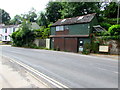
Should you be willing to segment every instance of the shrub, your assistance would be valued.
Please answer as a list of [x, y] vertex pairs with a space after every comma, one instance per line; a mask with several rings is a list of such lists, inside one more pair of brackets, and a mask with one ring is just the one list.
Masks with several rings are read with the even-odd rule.
[[33, 42], [35, 38], [35, 34], [33, 30], [31, 29], [30, 24], [31, 23], [24, 21], [26, 22], [23, 22], [21, 26], [18, 30], [19, 31], [17, 31], [13, 33], [12, 33], [11, 37], [13, 41], [13, 45], [15, 46], [24, 47], [22, 46], [29, 47], [30, 44], [33, 43]]
[[90, 43], [85, 43], [84, 45], [84, 49], [82, 53], [87, 55], [90, 54], [91, 48], [91, 47]]
[[94, 53], [98, 53], [99, 49], [99, 42], [97, 41], [93, 41], [91, 45], [91, 51]]
[[110, 34], [111, 35], [120, 35], [120, 25], [112, 25], [108, 30], [108, 31]]

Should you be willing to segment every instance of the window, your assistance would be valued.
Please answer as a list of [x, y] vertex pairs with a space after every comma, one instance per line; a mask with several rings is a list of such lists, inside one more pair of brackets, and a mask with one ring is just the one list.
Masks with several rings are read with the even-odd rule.
[[5, 40], [7, 40], [7, 36], [5, 36]]
[[15, 32], [15, 28], [13, 28], [13, 32]]
[[64, 30], [64, 26], [56, 26], [56, 31], [63, 31]]
[[7, 33], [7, 28], [5, 28], [5, 33]]

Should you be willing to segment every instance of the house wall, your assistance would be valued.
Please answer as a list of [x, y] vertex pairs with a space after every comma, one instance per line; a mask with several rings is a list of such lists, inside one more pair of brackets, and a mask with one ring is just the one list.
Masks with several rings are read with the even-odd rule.
[[[87, 43], [91, 43], [91, 38], [89, 37], [78, 37], [74, 38], [76, 37], [68, 38], [62, 37], [60, 38], [51, 38], [50, 41], [50, 47], [51, 49], [58, 48], [61, 50], [76, 52], [79, 52], [80, 42], [81, 39], [84, 43], [83, 42], [83, 47], [84, 49], [84, 44]], [[67, 33], [69, 35], [89, 35], [91, 34], [93, 30], [93, 26], [98, 24], [97, 19], [95, 16], [92, 21], [89, 23], [77, 24], [67, 25], [69, 29]], [[55, 27], [51, 27], [51, 35], [67, 35], [63, 33], [66, 31], [57, 31], [56, 33], [56, 27], [54, 26]]]
[[[85, 23], [87, 24], [79, 24], [67, 25], [69, 29], [68, 31], [69, 31], [68, 35], [89, 35], [90, 31], [89, 27], [89, 23]], [[56, 35], [57, 32], [60, 32], [61, 33], [65, 31], [57, 31], [56, 33], [56, 27], [51, 27], [51, 31], [50, 32], [51, 34], [49, 35]]]
[[93, 26], [94, 26], [98, 25], [98, 23], [96, 15], [90, 23], [89, 22], [90, 29], [90, 33], [93, 33]]
[[89, 24], [87, 23], [85, 24], [80, 24], [68, 25], [69, 29], [69, 35], [89, 35], [89, 27], [88, 29]]
[[[1, 36], [2, 40], [3, 41], [7, 42], [5, 41], [11, 41], [10, 35], [14, 32], [14, 29], [13, 28], [15, 28], [15, 32], [16, 31], [19, 29], [15, 27], [11, 27], [11, 28], [1, 28], [2, 38]], [[7, 29], [7, 32], [5, 32], [5, 29]], [[7, 37], [7, 39], [4, 38]]]
[[50, 31], [50, 35], [55, 35], [56, 33], [56, 27], [51, 27]]

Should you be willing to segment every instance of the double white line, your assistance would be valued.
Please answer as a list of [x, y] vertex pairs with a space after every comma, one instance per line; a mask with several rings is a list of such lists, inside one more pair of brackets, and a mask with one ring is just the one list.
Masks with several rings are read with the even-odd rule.
[[51, 84], [58, 88], [68, 88], [68, 87], [57, 81], [53, 79], [42, 73], [27, 65], [19, 61], [17, 61], [9, 57], [5, 56], [2, 56], [8, 58], [11, 60], [8, 60], [14, 63], [16, 63], [28, 70], [33, 73], [37, 75], [38, 76], [39, 76]]

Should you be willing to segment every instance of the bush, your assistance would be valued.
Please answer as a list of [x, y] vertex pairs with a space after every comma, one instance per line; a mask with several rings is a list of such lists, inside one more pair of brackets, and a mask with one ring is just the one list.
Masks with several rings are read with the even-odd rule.
[[86, 55], [90, 54], [90, 50], [88, 49], [84, 49], [82, 53], [82, 54], [86, 54]]
[[87, 55], [90, 54], [91, 48], [91, 47], [90, 43], [85, 43], [84, 45], [84, 49], [82, 53]]
[[13, 45], [16, 46], [23, 47], [23, 46], [27, 47], [31, 46], [29, 45], [32, 44], [35, 38], [35, 34], [33, 30], [32, 31], [30, 24], [32, 23], [29, 23], [25, 21], [26, 22], [23, 22], [21, 26], [18, 30], [19, 31], [15, 31], [17, 32], [12, 33], [11, 37], [13, 41]]
[[98, 53], [99, 51], [99, 42], [97, 41], [93, 41], [91, 47], [91, 51], [94, 53]]
[[111, 35], [120, 35], [120, 25], [112, 25], [108, 30], [108, 31], [110, 34]]

